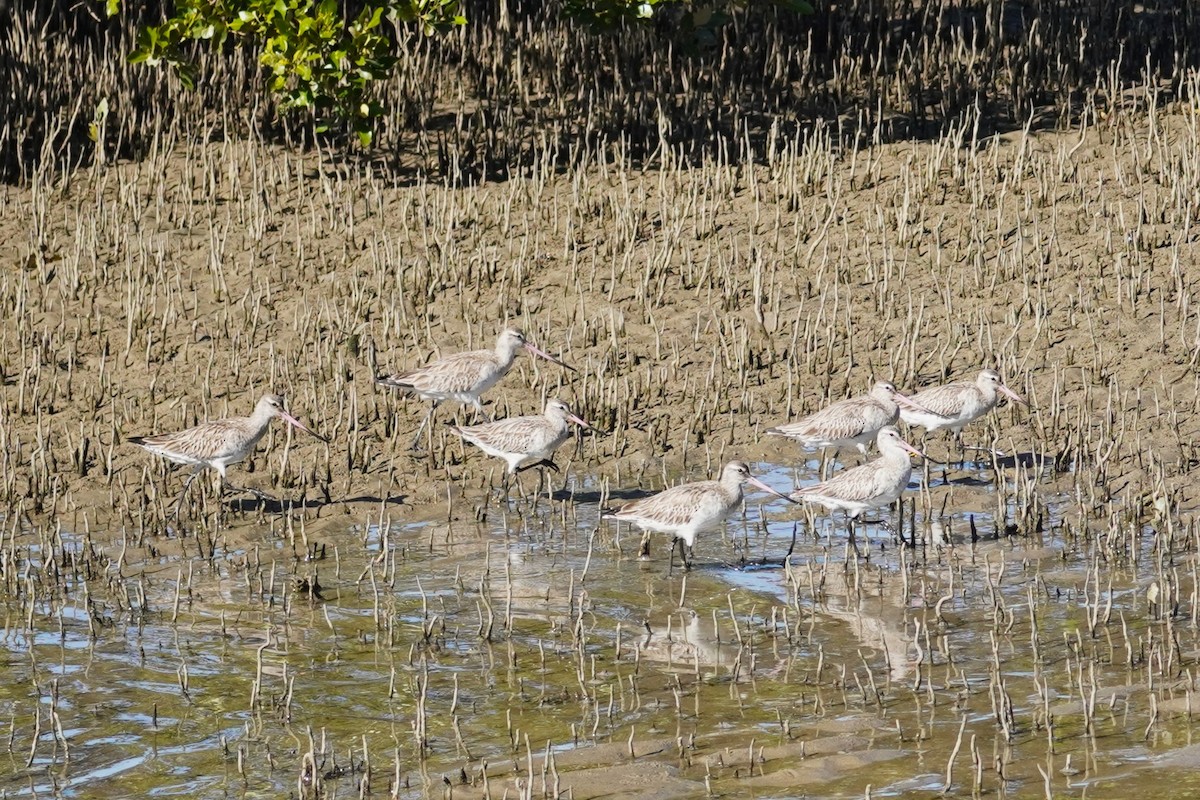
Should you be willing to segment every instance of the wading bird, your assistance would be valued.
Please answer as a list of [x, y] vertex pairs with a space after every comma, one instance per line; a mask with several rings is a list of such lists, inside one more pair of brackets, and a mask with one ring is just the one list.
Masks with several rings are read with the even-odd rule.
[[528, 341], [523, 332], [517, 329], [507, 329], [499, 335], [494, 349], [462, 352], [445, 356], [417, 369], [399, 374], [378, 376], [375, 380], [378, 384], [397, 388], [426, 400], [432, 400], [432, 405], [422, 421], [414, 438], [411, 449], [417, 448], [422, 432], [433, 416], [440, 402], [450, 400], [464, 404], [471, 404], [479, 414], [484, 414], [480, 396], [509, 372], [519, 351], [524, 349], [536, 356], [574, 371], [573, 367], [541, 350]]
[[1027, 401], [1005, 385], [999, 373], [990, 369], [983, 369], [975, 381], [958, 381], [922, 390], [911, 398], [922, 410], [901, 409], [901, 417], [907, 425], [923, 427], [930, 433], [946, 428], [952, 431], [960, 447], [962, 447], [961, 431], [966, 425], [990, 412], [997, 404], [1001, 394], [1022, 405], [1028, 406]]
[[876, 442], [881, 455], [868, 463], [841, 471], [823, 482], [795, 490], [791, 496], [795, 500], [820, 504], [830, 511], [842, 510], [847, 515], [850, 538], [854, 540], [854, 522], [865, 512], [871, 509], [885, 507], [896, 501], [907, 486], [912, 472], [909, 453], [924, 457], [922, 452], [904, 441], [895, 426], [885, 426], [878, 434]]
[[897, 423], [903, 409], [915, 412], [927, 412], [925, 408], [899, 392], [891, 382], [881, 381], [875, 383], [869, 393], [838, 401], [810, 415], [793, 422], [768, 429], [765, 433], [793, 439], [810, 448], [841, 448], [853, 445], [865, 456], [869, 443], [874, 442], [881, 428]]
[[181, 431], [143, 437], [131, 437], [127, 440], [174, 463], [191, 466], [192, 470], [176, 502], [172, 518], [179, 513], [181, 503], [191, 484], [205, 467], [211, 467], [219, 473], [222, 487], [253, 494], [261, 499], [274, 499], [256, 489], [237, 487], [228, 482], [226, 472], [228, 466], [245, 459], [265, 433], [272, 419], [279, 417], [289, 424], [323, 441], [329, 441], [312, 431], [285, 410], [283, 397], [267, 393], [258, 400], [252, 415], [244, 417], [233, 417], [205, 422]]
[[568, 404], [553, 398], [546, 405], [544, 414], [513, 417], [473, 426], [450, 426], [451, 431], [491, 456], [502, 458], [508, 464], [504, 486], [507, 491], [509, 477], [530, 467], [543, 466], [558, 471], [553, 459], [554, 452], [570, 438], [570, 422], [590, 430], [590, 424], [572, 412]]
[[794, 501], [751, 475], [748, 466], [743, 462], [734, 460], [725, 465], [719, 480], [708, 480], [678, 485], [604, 513], [601, 518], [632, 522], [644, 531], [672, 534], [673, 538], [668, 570], [672, 567], [676, 543], [679, 544], [680, 556], [685, 569], [689, 569], [696, 535], [700, 532], [717, 526], [743, 499], [743, 484], [747, 483], [790, 502]]

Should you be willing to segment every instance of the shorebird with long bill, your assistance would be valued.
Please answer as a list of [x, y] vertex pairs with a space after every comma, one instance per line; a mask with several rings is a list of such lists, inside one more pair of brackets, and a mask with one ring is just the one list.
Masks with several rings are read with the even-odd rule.
[[675, 548], [677, 543], [684, 568], [689, 570], [695, 539], [698, 533], [715, 527], [743, 500], [743, 487], [746, 483], [790, 502], [796, 502], [751, 475], [749, 468], [744, 462], [735, 460], [725, 465], [719, 480], [707, 480], [678, 485], [604, 513], [601, 518], [632, 522], [645, 532], [670, 533], [673, 537], [668, 572], [673, 562]]
[[894, 426], [886, 426], [878, 432], [876, 443], [881, 455], [868, 463], [841, 471], [823, 482], [795, 490], [791, 496], [794, 500], [819, 504], [828, 510], [845, 512], [852, 542], [854, 538], [854, 523], [865, 511], [888, 506], [896, 501], [907, 486], [911, 477], [912, 469], [909, 453], [924, 457], [922, 452], [905, 441]]
[[494, 349], [469, 351], [448, 355], [409, 372], [378, 376], [375, 380], [380, 385], [397, 388], [426, 400], [432, 401], [432, 405], [422, 421], [410, 449], [416, 449], [423, 431], [442, 402], [449, 400], [473, 406], [477, 413], [486, 417], [480, 398], [483, 393], [493, 386], [509, 372], [519, 351], [524, 350], [535, 356], [575, 372], [573, 367], [533, 345], [518, 328], [508, 328], [499, 335]]
[[966, 425], [990, 412], [998, 403], [1002, 395], [1023, 406], [1028, 406], [1028, 402], [1014, 391], [1005, 385], [1000, 374], [992, 369], [983, 369], [974, 381], [958, 381], [922, 390], [912, 397], [912, 401], [920, 406], [922, 410], [901, 409], [901, 417], [908, 425], [922, 427], [931, 433], [943, 428], [950, 429], [962, 447], [961, 432]]
[[865, 456], [869, 444], [875, 441], [881, 429], [898, 421], [903, 410], [922, 412], [928, 411], [912, 399], [899, 392], [892, 383], [878, 380], [867, 394], [841, 400], [796, 421], [768, 429], [765, 434], [791, 438], [809, 449], [854, 447]]
[[245, 459], [264, 435], [271, 421], [276, 417], [324, 442], [329, 441], [307, 427], [285, 409], [283, 396], [267, 394], [260, 397], [251, 416], [233, 417], [208, 421], [178, 432], [140, 437], [131, 437], [127, 440], [174, 463], [189, 466], [192, 470], [175, 504], [173, 516], [178, 514], [181, 503], [191, 484], [205, 467], [215, 469], [220, 476], [222, 488], [253, 494], [261, 499], [273, 499], [259, 490], [235, 486], [228, 482], [226, 471], [229, 466]]
[[501, 458], [507, 463], [506, 486], [510, 477], [518, 472], [534, 467], [543, 466], [558, 471], [552, 455], [571, 437], [570, 423], [591, 430], [591, 425], [573, 412], [565, 402], [553, 398], [546, 403], [544, 414], [513, 417], [473, 426], [450, 426], [451, 431], [491, 456]]

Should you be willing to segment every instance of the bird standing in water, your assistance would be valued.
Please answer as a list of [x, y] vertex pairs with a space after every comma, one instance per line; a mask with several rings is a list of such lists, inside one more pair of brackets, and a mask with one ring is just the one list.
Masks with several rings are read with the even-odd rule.
[[875, 441], [878, 433], [883, 427], [897, 423], [903, 408], [914, 412], [927, 410], [899, 392], [891, 382], [881, 381], [875, 383], [869, 393], [835, 402], [820, 410], [796, 421], [768, 429], [765, 433], [793, 439], [810, 448], [839, 448], [853, 446], [865, 456], [869, 444]]
[[854, 541], [854, 522], [865, 512], [871, 509], [885, 507], [895, 502], [907, 486], [911, 477], [912, 469], [909, 453], [924, 457], [922, 452], [904, 441], [895, 426], [886, 426], [878, 434], [876, 443], [881, 455], [866, 464], [841, 471], [823, 482], [797, 489], [791, 496], [794, 500], [816, 503], [831, 511], [841, 510], [846, 513], [851, 541]]
[[632, 522], [644, 531], [673, 534], [670, 570], [677, 542], [685, 570], [691, 567], [691, 556], [696, 536], [700, 532], [715, 527], [743, 500], [743, 484], [747, 483], [790, 502], [794, 501], [751, 475], [748, 467], [744, 462], [734, 460], [725, 465], [719, 480], [707, 480], [678, 485], [604, 513], [601, 518]]

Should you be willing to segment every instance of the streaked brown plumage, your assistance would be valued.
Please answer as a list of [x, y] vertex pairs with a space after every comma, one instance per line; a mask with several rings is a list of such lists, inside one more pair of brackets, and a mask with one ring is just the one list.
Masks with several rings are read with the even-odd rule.
[[[747, 483], [791, 502], [792, 500], [751, 475], [747, 465], [740, 461], [731, 461], [724, 467], [719, 480], [706, 480], [671, 487], [656, 494], [627, 504], [618, 509], [603, 513], [602, 518], [632, 522], [645, 531], [669, 533], [689, 551], [693, 548], [696, 535], [701, 531], [716, 527], [743, 499], [743, 484]], [[690, 563], [687, 556], [683, 555], [685, 567]]]
[[[328, 441], [312, 431], [285, 410], [283, 397], [267, 393], [260, 398], [253, 413], [246, 417], [232, 417], [205, 422], [182, 431], [141, 437], [130, 437], [128, 441], [175, 463], [191, 466], [192, 470], [175, 504], [175, 512], [195, 477], [207, 466], [219, 472], [223, 485], [227, 484], [226, 471], [229, 465], [242, 461], [254, 448], [265, 433], [272, 419], [279, 416], [289, 424], [323, 441]], [[250, 491], [263, 497], [261, 492], [230, 486], [241, 491]]]
[[812, 414], [794, 422], [768, 429], [765, 433], [791, 438], [810, 448], [838, 448], [854, 445], [863, 455], [885, 425], [895, 425], [903, 408], [921, 412], [925, 409], [901, 393], [890, 382], [880, 381], [875, 383], [869, 393], [835, 402]]
[[566, 403], [552, 398], [546, 405], [544, 414], [514, 417], [474, 426], [450, 426], [453, 432], [490, 455], [505, 459], [509, 476], [523, 468], [547, 462], [551, 466], [553, 453], [570, 437], [569, 422], [587, 428], [592, 426], [574, 414]]
[[912, 400], [922, 407], [924, 411], [901, 409], [901, 417], [908, 425], [924, 427], [929, 433], [946, 427], [958, 434], [969, 423], [985, 415], [996, 406], [1001, 394], [1022, 405], [1028, 405], [1027, 401], [1005, 385], [999, 373], [990, 369], [983, 369], [975, 381], [958, 381], [926, 389], [913, 396]]
[[422, 432], [441, 402], [448, 400], [472, 405], [479, 414], [484, 413], [480, 396], [505, 376], [512, 366], [518, 351], [524, 349], [536, 356], [574, 371], [573, 367], [541, 350], [526, 340], [524, 332], [511, 327], [500, 334], [493, 350], [475, 350], [447, 355], [417, 369], [404, 373], [377, 376], [376, 382], [381, 385], [397, 388], [434, 402], [417, 431], [411, 447], [416, 448]]

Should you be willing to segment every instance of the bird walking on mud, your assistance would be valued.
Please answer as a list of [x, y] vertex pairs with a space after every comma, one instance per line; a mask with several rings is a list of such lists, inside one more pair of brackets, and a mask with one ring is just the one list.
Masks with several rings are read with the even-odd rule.
[[505, 489], [512, 475], [531, 467], [544, 466], [557, 471], [553, 458], [555, 451], [570, 438], [570, 424], [574, 423], [585, 429], [592, 429], [590, 424], [572, 412], [566, 403], [556, 399], [548, 401], [543, 414], [513, 417], [473, 426], [450, 426], [451, 431], [491, 456], [502, 458], [507, 464]]
[[743, 484], [747, 483], [790, 502], [794, 501], [751, 475], [748, 467], [744, 462], [734, 460], [725, 465], [719, 480], [707, 480], [678, 485], [602, 514], [602, 518], [630, 522], [647, 532], [670, 533], [673, 537], [668, 573], [671, 567], [677, 542], [684, 568], [690, 569], [692, 552], [696, 536], [699, 532], [716, 527], [743, 499]]
[[242, 461], [255, 447], [266, 431], [272, 419], [279, 417], [289, 424], [323, 441], [329, 441], [311, 430], [285, 410], [283, 396], [267, 394], [260, 397], [251, 416], [227, 418], [205, 422], [181, 431], [143, 437], [131, 437], [127, 440], [174, 463], [190, 466], [192, 470], [175, 502], [172, 517], [177, 516], [182, 502], [191, 484], [205, 467], [214, 468], [220, 476], [222, 488], [253, 494], [261, 499], [273, 499], [256, 489], [238, 487], [228, 482], [226, 472], [229, 465]]
[[472, 405], [479, 414], [484, 414], [480, 396], [509, 372], [519, 351], [523, 349], [536, 356], [575, 372], [573, 367], [541, 350], [528, 341], [521, 329], [509, 328], [500, 334], [493, 350], [466, 351], [445, 356], [417, 369], [403, 373], [377, 376], [375, 380], [377, 384], [397, 388], [426, 400], [432, 400], [432, 405], [419, 426], [410, 449], [416, 449], [425, 426], [430, 422], [438, 406], [446, 400]]
[[922, 390], [910, 399], [924, 410], [901, 409], [901, 417], [907, 425], [923, 427], [931, 433], [943, 428], [951, 430], [961, 446], [961, 432], [966, 425], [990, 412], [997, 404], [1002, 395], [1023, 406], [1029, 406], [1027, 401], [1005, 385], [999, 373], [990, 369], [983, 369], [974, 381], [958, 381]]
[[850, 538], [854, 540], [854, 522], [865, 512], [871, 509], [885, 507], [896, 501], [907, 486], [912, 472], [909, 453], [924, 457], [921, 451], [904, 441], [895, 426], [886, 426], [879, 431], [876, 442], [881, 456], [865, 464], [847, 469], [820, 483], [800, 488], [790, 496], [797, 501], [816, 503], [831, 511], [841, 510], [847, 515]]
[[928, 412], [928, 410], [900, 392], [890, 382], [878, 381], [867, 394], [840, 400], [812, 414], [790, 423], [767, 429], [766, 434], [790, 438], [809, 448], [841, 448], [853, 445], [865, 456], [869, 444], [875, 441], [880, 430], [897, 422], [903, 409], [913, 412]]

